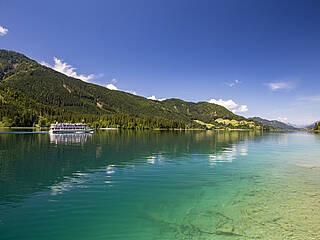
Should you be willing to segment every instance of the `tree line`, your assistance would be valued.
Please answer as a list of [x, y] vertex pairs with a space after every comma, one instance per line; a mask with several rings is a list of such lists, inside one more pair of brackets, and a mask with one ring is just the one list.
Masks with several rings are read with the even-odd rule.
[[54, 107], [40, 104], [10, 89], [0, 89], [0, 126], [5, 127], [48, 127], [50, 123], [61, 122], [68, 122], [72, 123], [77, 122], [85, 122], [90, 126], [96, 128], [100, 128], [113, 127], [131, 129], [153, 129], [157, 128], [162, 129], [185, 128], [190, 127], [183, 121], [170, 120], [165, 118], [155, 117], [136, 117], [124, 114], [85, 114], [77, 113]]

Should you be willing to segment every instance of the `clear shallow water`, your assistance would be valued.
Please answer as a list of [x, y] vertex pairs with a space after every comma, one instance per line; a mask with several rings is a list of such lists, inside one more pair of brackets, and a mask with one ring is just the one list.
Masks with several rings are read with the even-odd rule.
[[303, 133], [283, 133], [265, 134], [249, 132], [224, 132], [218, 133], [207, 131], [173, 132], [102, 131], [91, 135], [63, 135], [51, 137], [47, 134], [0, 134], [0, 239], [7, 239], [320, 239], [320, 136]]

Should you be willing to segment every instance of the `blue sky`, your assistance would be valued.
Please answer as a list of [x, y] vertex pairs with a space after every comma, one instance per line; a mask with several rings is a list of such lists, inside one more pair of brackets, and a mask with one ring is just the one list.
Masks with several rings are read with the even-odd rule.
[[14, 50], [25, 54], [31, 58], [84, 80], [106, 86], [114, 86], [118, 89], [132, 92], [147, 97], [154, 96], [158, 99], [175, 97], [190, 101], [208, 101], [220, 103], [245, 116], [259, 116], [269, 119], [280, 119], [299, 124], [306, 124], [320, 119], [320, 87], [319, 83], [320, 71], [320, 1], [225, 0], [221, 1], [208, 0], [172, 0], [144, 1], [138, 0], [92, 1], [36, 1], [0, 0], [0, 48]]

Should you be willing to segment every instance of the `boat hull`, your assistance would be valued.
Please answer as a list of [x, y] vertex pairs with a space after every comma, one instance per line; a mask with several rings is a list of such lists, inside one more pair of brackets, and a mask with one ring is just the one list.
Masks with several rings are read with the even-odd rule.
[[94, 133], [94, 130], [92, 129], [76, 130], [67, 129], [63, 130], [51, 130], [50, 129], [49, 134], [71, 134], [69, 133], [76, 134], [83, 134], [87, 133], [90, 134]]

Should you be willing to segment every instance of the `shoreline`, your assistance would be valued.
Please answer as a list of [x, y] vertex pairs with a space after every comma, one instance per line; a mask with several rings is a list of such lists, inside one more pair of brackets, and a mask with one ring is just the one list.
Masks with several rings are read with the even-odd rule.
[[[184, 128], [186, 129], [178, 128], [170, 129], [162, 128], [142, 129], [138, 129], [132, 128], [134, 129], [118, 128], [98, 128], [94, 130], [98, 130], [104, 131], [113, 130], [146, 130], [165, 131], [254, 131], [273, 132], [287, 132], [304, 131], [306, 131], [302, 129], [294, 130], [276, 129], [268, 131], [266, 131], [262, 129], [232, 129], [228, 128], [222, 129], [213, 129], [193, 128]], [[49, 127], [0, 127], [0, 129], [23, 130], [49, 130]], [[314, 133], [320, 133], [320, 131], [311, 131]]]
[[[118, 128], [98, 128], [94, 130], [98, 130], [104, 131], [113, 130], [146, 130], [165, 131], [263, 131], [260, 129], [227, 129], [229, 128], [223, 129], [211, 129], [193, 128], [187, 128], [183, 129], [177, 128], [171, 129], [161, 128], [143, 129], [138, 129], [132, 128], [134, 129]], [[0, 127], [0, 129], [20, 130], [47, 130], [50, 128], [48, 127]]]

